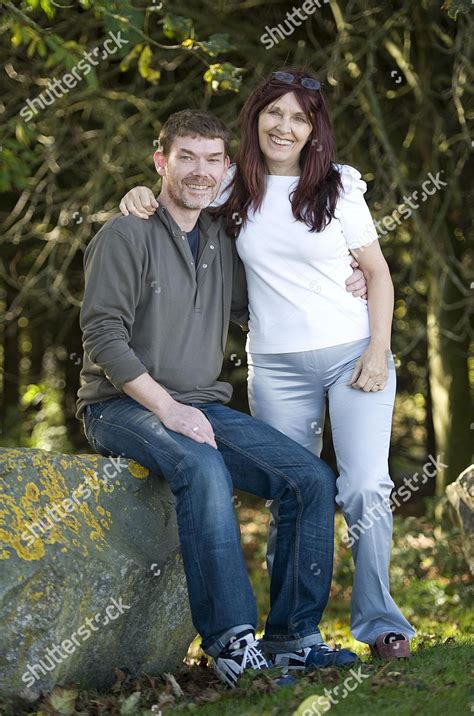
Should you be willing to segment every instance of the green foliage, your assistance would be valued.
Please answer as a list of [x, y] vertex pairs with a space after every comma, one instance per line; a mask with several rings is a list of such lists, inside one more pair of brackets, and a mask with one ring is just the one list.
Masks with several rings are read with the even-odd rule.
[[206, 53], [213, 57], [235, 49], [235, 47], [229, 40], [229, 35], [226, 33], [215, 33], [210, 36], [209, 40], [197, 43]]
[[220, 90], [237, 92], [239, 91], [242, 79], [241, 75], [242, 69], [234, 67], [231, 63], [226, 62], [222, 64], [212, 64], [204, 75], [204, 80], [211, 86], [212, 90], [216, 91]]
[[444, 0], [443, 7], [444, 10], [447, 10], [448, 14], [451, 18], [456, 19], [459, 12], [464, 13], [468, 13], [472, 8], [472, 0]]
[[183, 42], [193, 37], [194, 31], [193, 23], [191, 20], [180, 15], [166, 14], [163, 21], [163, 30], [166, 37], [170, 39], [174, 39]]
[[41, 9], [46, 15], [49, 19], [53, 19], [55, 15], [55, 3], [53, 3], [49, 0], [26, 0], [26, 4], [27, 8], [34, 10]]
[[138, 61], [138, 68], [140, 75], [151, 83], [157, 83], [161, 76], [161, 72], [152, 68], [153, 54], [151, 47], [147, 44], [141, 51]]
[[[29, 173], [27, 164], [18, 160], [17, 148], [18, 144], [9, 138], [5, 142], [0, 151], [1, 160], [0, 169], [0, 192], [7, 192], [13, 185], [20, 189], [26, 186]], [[22, 128], [19, 129], [21, 135]]]
[[[94, 2], [94, 8], [97, 15], [103, 22], [105, 32], [114, 33], [123, 32], [131, 43], [142, 41], [143, 35], [143, 30], [146, 14], [144, 10], [136, 8], [133, 4], [127, 0], [111, 0], [108, 2]], [[126, 52], [123, 49], [118, 52], [119, 57]]]
[[[455, 0], [437, 8], [431, 3], [398, 3], [396, 10], [391, 4], [359, 0], [354, 4], [326, 3], [293, 33], [267, 52], [260, 39], [266, 26], [273, 27], [284, 19], [284, 6], [216, 3], [212, 0], [138, 3], [131, 0], [22, 0], [14, 4], [6, 0], [1, 21], [4, 107], [0, 129], [0, 189], [2, 195], [2, 278], [17, 297], [11, 310], [5, 305], [8, 331], [14, 331], [22, 314], [35, 323], [39, 335], [45, 333], [49, 346], [80, 341], [78, 326], [64, 321], [64, 316], [76, 316], [83, 288], [82, 253], [89, 239], [116, 210], [121, 196], [134, 184], [157, 184], [151, 154], [163, 120], [172, 112], [186, 106], [211, 108], [233, 130], [232, 148], [236, 146], [237, 117], [244, 100], [257, 79], [283, 62], [309, 63], [324, 79], [338, 145], [337, 160], [359, 167], [368, 184], [367, 199], [375, 220], [390, 216], [406, 195], [418, 190], [429, 171], [449, 177], [448, 186], [427, 199], [410, 217], [380, 238], [397, 289], [393, 344], [399, 375], [393, 457], [396, 470], [412, 472], [446, 435], [456, 454], [448, 459], [465, 467], [470, 433], [463, 400], [458, 399], [445, 421], [446, 396], [432, 394], [434, 384], [451, 390], [459, 382], [459, 396], [467, 393], [467, 343], [472, 332], [468, 317], [469, 272], [466, 164], [472, 148], [466, 126], [472, 15], [458, 12], [456, 24], [449, 15], [468, 6]], [[109, 33], [119, 34], [128, 42], [81, 73], [77, 86], [42, 108], [38, 106], [51, 81], [77, 68], [86, 53], [102, 46]], [[236, 404], [245, 408], [245, 377], [230, 369], [228, 357], [225, 370], [236, 383]], [[67, 381], [64, 414], [71, 419], [71, 402], [75, 387]], [[428, 323], [441, 326], [441, 341], [435, 344], [427, 329]], [[29, 100], [38, 110], [27, 122], [21, 113]], [[429, 364], [439, 353], [440, 374], [435, 377]], [[461, 358], [451, 366], [446, 356], [451, 351]], [[17, 407], [23, 379], [17, 376]], [[451, 295], [442, 292], [452, 284], [457, 290]], [[446, 322], [441, 323], [440, 310], [446, 311]], [[433, 279], [442, 293], [434, 294]], [[227, 356], [236, 351], [230, 342]]]

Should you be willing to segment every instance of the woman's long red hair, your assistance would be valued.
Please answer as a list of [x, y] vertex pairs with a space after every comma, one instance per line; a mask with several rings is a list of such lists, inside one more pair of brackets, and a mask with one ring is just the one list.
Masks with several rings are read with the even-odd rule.
[[[294, 92], [298, 102], [313, 128], [310, 136], [300, 155], [300, 179], [290, 198], [295, 219], [304, 222], [313, 232], [322, 230], [333, 217], [336, 204], [342, 185], [339, 173], [332, 162], [334, 142], [330, 118], [321, 90], [307, 89], [298, 82], [288, 83], [277, 80], [271, 75], [258, 86], [247, 99], [239, 115], [240, 143], [236, 158], [236, 171], [230, 186], [230, 194], [225, 204], [217, 209], [216, 214], [226, 217], [226, 228], [230, 236], [237, 237], [241, 227], [245, 226], [249, 210], [258, 211], [264, 199], [268, 169], [259, 145], [258, 132], [258, 119], [261, 112], [271, 103], [288, 92]], [[298, 78], [315, 76], [305, 68], [284, 67], [280, 70], [292, 74]]]

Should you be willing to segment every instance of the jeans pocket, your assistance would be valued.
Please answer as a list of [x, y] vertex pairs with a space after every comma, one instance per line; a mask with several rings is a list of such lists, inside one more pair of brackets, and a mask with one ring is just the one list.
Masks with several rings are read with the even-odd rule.
[[104, 405], [104, 402], [99, 402], [95, 403], [87, 404], [84, 410], [84, 414], [91, 418], [95, 418], [99, 416]]

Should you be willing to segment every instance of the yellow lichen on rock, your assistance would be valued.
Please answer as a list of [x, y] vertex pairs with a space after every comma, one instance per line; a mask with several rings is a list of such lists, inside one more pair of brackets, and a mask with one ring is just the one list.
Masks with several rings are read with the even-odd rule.
[[128, 470], [135, 478], [139, 479], [143, 479], [149, 476], [149, 469], [132, 460], [128, 460]]
[[[22, 544], [20, 537], [13, 534], [2, 529], [0, 529], [0, 541], [4, 543], [5, 547], [9, 547], [10, 549], [15, 551], [18, 557], [27, 561], [32, 561], [40, 559], [44, 556], [45, 552], [44, 546], [41, 540], [34, 540], [32, 545], [26, 545]], [[10, 555], [6, 556], [6, 549], [3, 549], [1, 553], [1, 559], [7, 559]]]
[[[38, 508], [20, 507], [16, 502], [13, 496], [7, 493], [5, 489], [2, 490], [0, 498], [4, 504], [0, 514], [0, 541], [4, 543], [0, 558], [7, 559], [6, 553], [8, 548], [15, 551], [20, 558], [27, 560], [33, 560], [40, 559], [44, 554], [44, 546], [39, 539], [34, 540], [32, 534], [29, 540], [25, 539], [23, 535], [30, 535], [27, 526], [33, 520]], [[32, 542], [32, 544], [24, 544], [28, 541]], [[1, 481], [5, 484], [5, 480]]]
[[[100, 543], [95, 545], [97, 549], [103, 550], [103, 546], [106, 542], [102, 527], [99, 521], [91, 511], [87, 504], [82, 504], [79, 508], [84, 517], [85, 523], [93, 529], [89, 534], [89, 538], [95, 542]], [[104, 520], [106, 530], [110, 528], [108, 521]]]
[[36, 502], [39, 500], [40, 492], [36, 484], [29, 481], [25, 488], [25, 493], [24, 497], [34, 502]]
[[[96, 549], [102, 550], [105, 543], [104, 530], [110, 529], [111, 513], [98, 504], [101, 493], [113, 492], [113, 487], [105, 485], [97, 479], [97, 471], [89, 466], [97, 466], [99, 456], [88, 456], [86, 461], [82, 456], [62, 457], [58, 460], [52, 452], [9, 449], [0, 453], [0, 472], [5, 476], [0, 479], [2, 486], [0, 497], [0, 546], [0, 560], [9, 559], [14, 551], [21, 559], [32, 561], [44, 558], [46, 545], [61, 544], [61, 552], [67, 552], [67, 545], [72, 545], [86, 556], [90, 553], [87, 544], [88, 538], [93, 540]], [[68, 483], [67, 470], [84, 475], [85, 479], [74, 488]], [[27, 476], [23, 494], [17, 494], [21, 487], [12, 482], [20, 470]], [[88, 499], [96, 509], [96, 516], [86, 503]], [[31, 481], [31, 474], [35, 475], [37, 482]], [[86, 524], [91, 531], [83, 530]]]
[[[99, 479], [97, 471], [87, 467], [82, 469], [85, 477], [84, 478], [83, 484], [85, 488], [90, 490], [96, 501], [97, 502], [101, 491], [101, 487], [103, 483], [101, 479]], [[79, 485], [75, 491], [76, 493], [79, 489]]]
[[46, 459], [47, 466], [42, 465], [39, 471], [41, 476], [40, 483], [43, 487], [43, 495], [47, 497], [52, 504], [57, 503], [70, 496], [68, 487], [61, 472], [56, 469], [50, 458]]

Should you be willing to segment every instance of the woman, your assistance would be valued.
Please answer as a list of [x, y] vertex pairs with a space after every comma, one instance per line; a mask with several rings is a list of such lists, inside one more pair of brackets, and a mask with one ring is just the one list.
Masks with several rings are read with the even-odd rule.
[[[396, 378], [390, 340], [393, 305], [393, 284], [377, 239], [377, 233], [363, 196], [367, 187], [359, 172], [350, 166], [333, 164], [333, 134], [319, 81], [304, 69], [287, 68], [271, 74], [248, 98], [240, 114], [241, 145], [225, 191], [221, 193], [218, 213], [224, 217], [246, 271], [249, 298], [248, 381], [250, 412], [319, 455], [327, 396], [338, 468], [337, 501], [348, 524], [355, 567], [350, 628], [355, 638], [370, 645], [373, 654], [381, 658], [409, 657], [409, 640], [416, 632], [399, 610], [389, 592], [389, 567], [392, 533], [392, 514], [388, 504], [393, 485], [388, 472], [388, 457]], [[144, 217], [153, 214], [158, 204], [149, 190], [135, 188], [122, 199], [121, 210]], [[354, 256], [367, 278], [368, 300], [351, 296], [345, 286]], [[267, 561], [271, 571], [278, 517], [278, 505], [273, 504]]]

